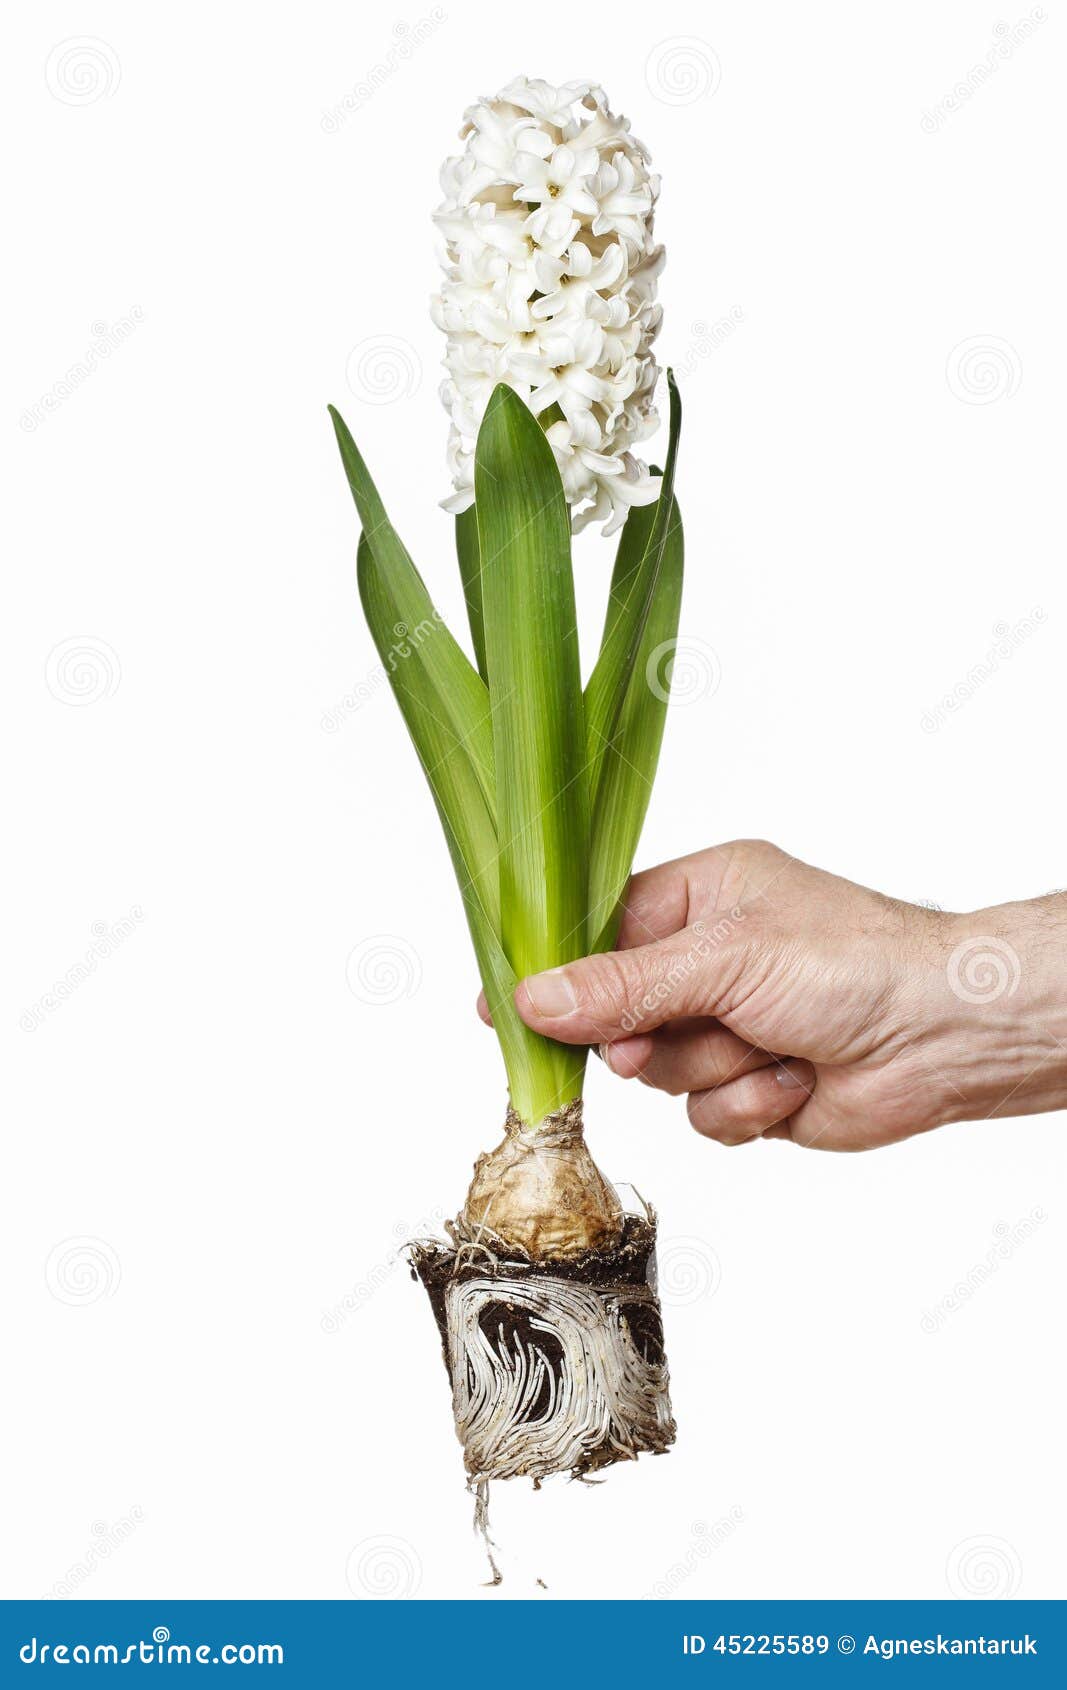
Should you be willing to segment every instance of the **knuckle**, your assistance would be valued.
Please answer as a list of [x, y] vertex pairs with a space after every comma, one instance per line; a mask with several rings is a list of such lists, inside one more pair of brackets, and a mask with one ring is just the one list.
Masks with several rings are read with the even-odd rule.
[[690, 1094], [688, 1108], [690, 1121], [698, 1131], [727, 1145], [744, 1143], [760, 1123], [762, 1090], [760, 1074], [751, 1074], [706, 1090]]
[[670, 1096], [680, 1096], [691, 1090], [694, 1082], [692, 1076], [687, 1077], [670, 1051], [654, 1048], [647, 1059], [640, 1064], [639, 1072], [642, 1080], [650, 1086]]
[[736, 1038], [732, 1034], [719, 1031], [712, 1031], [705, 1034], [698, 1054], [702, 1068], [710, 1077], [706, 1083], [710, 1085], [720, 1085], [729, 1081], [743, 1071], [742, 1064], [749, 1056], [751, 1047]]
[[761, 857], [779, 856], [784, 854], [780, 848], [767, 839], [758, 837], [748, 837], [731, 841], [725, 848], [731, 852], [754, 857]]
[[632, 913], [637, 913], [651, 894], [656, 884], [656, 873], [650, 870], [642, 870], [632, 874], [628, 883], [624, 899], [625, 908]]
[[790, 854], [768, 840], [760, 838], [743, 838], [731, 842], [722, 848], [728, 864], [720, 886], [726, 902], [732, 901], [738, 893], [744, 894], [755, 878], [757, 883], [765, 879], [773, 879], [791, 861]]
[[587, 1010], [593, 1016], [602, 1016], [618, 1024], [624, 1034], [639, 1033], [648, 1019], [644, 1006], [643, 979], [636, 964], [616, 951], [606, 951], [602, 957], [589, 957], [587, 980]]
[[766, 1082], [767, 1071], [758, 1071], [741, 1077], [724, 1089], [729, 1119], [732, 1124], [750, 1123], [768, 1113]]
[[641, 1077], [647, 1084], [669, 1096], [676, 1097], [686, 1094], [692, 1089], [693, 1078], [680, 1072], [675, 1064], [667, 1060], [660, 1060], [654, 1055], [640, 1068]]
[[724, 1133], [728, 1131], [728, 1125], [719, 1114], [714, 1092], [710, 1091], [690, 1092], [687, 1101], [687, 1114], [691, 1125], [700, 1135], [722, 1141]]

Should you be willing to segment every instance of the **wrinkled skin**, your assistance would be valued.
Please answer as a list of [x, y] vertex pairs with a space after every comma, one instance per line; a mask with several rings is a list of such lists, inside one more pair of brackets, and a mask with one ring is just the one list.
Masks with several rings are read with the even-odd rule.
[[770, 1136], [824, 1149], [856, 1150], [885, 1145], [947, 1122], [1065, 1107], [1067, 1095], [1067, 895], [1059, 895], [956, 916], [894, 900], [809, 866], [764, 841], [742, 841], [685, 857], [633, 877], [616, 950], [520, 982], [515, 1004], [530, 1027], [564, 1042], [595, 1044], [612, 1072], [688, 1098], [689, 1117], [696, 1130], [729, 1146]]

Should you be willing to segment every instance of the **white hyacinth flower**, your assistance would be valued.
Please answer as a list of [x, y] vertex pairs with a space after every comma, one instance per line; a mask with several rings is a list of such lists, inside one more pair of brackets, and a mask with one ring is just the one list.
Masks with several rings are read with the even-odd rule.
[[650, 351], [662, 318], [655, 297], [664, 251], [654, 243], [653, 221], [660, 180], [648, 170], [649, 156], [625, 120], [611, 113], [603, 89], [582, 81], [556, 87], [519, 77], [495, 97], [473, 105], [464, 116], [465, 152], [446, 161], [441, 178], [445, 198], [434, 217], [444, 239], [445, 281], [432, 306], [434, 320], [447, 336], [446, 379], [440, 392], [451, 419], [447, 461], [456, 491], [442, 505], [457, 514], [474, 502], [474, 451], [479, 426], [494, 386], [507, 382], [541, 419], [559, 465], [576, 532], [590, 521], [604, 521], [606, 534], [620, 527], [630, 507], [655, 501], [660, 484], [631, 450], [659, 426], [653, 400], [659, 370]]

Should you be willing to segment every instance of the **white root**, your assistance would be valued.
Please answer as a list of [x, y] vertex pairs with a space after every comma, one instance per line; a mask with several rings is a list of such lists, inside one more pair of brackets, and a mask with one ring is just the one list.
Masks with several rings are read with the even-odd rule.
[[462, 1214], [446, 1225], [452, 1248], [422, 1240], [412, 1248], [412, 1264], [431, 1297], [452, 1386], [454, 1418], [471, 1483], [522, 1476], [538, 1481], [557, 1472], [582, 1477], [614, 1462], [668, 1449], [675, 1435], [655, 1278], [655, 1216], [645, 1204], [645, 1218], [625, 1214], [617, 1194], [597, 1168], [583, 1140], [581, 1099], [575, 1099], [531, 1128], [509, 1108], [504, 1141], [490, 1154], [480, 1157]]
[[670, 1446], [674, 1436], [665, 1363], [647, 1357], [635, 1341], [626, 1310], [649, 1308], [658, 1318], [658, 1300], [648, 1284], [590, 1285], [534, 1271], [513, 1276], [504, 1271], [491, 1276], [453, 1279], [445, 1293], [448, 1356], [456, 1424], [469, 1473], [481, 1479], [572, 1473]]

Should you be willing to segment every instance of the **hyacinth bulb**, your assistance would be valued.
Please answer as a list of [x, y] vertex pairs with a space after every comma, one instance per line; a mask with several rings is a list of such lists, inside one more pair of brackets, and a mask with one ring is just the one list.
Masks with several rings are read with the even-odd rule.
[[649, 172], [649, 156], [624, 119], [613, 114], [601, 87], [577, 81], [558, 88], [520, 77], [494, 97], [471, 106], [461, 131], [465, 151], [447, 160], [440, 177], [445, 198], [434, 217], [444, 242], [444, 282], [432, 305], [434, 320], [447, 336], [446, 377], [440, 391], [451, 420], [447, 460], [455, 490], [443, 508], [460, 513], [474, 501], [474, 453], [479, 425], [495, 385], [507, 382], [541, 420], [557, 459], [576, 532], [590, 521], [604, 522], [607, 534], [619, 528], [631, 507], [656, 500], [659, 484], [633, 450], [659, 425], [653, 401], [659, 370], [651, 350], [662, 319], [655, 292], [665, 256], [652, 235], [659, 179]]

